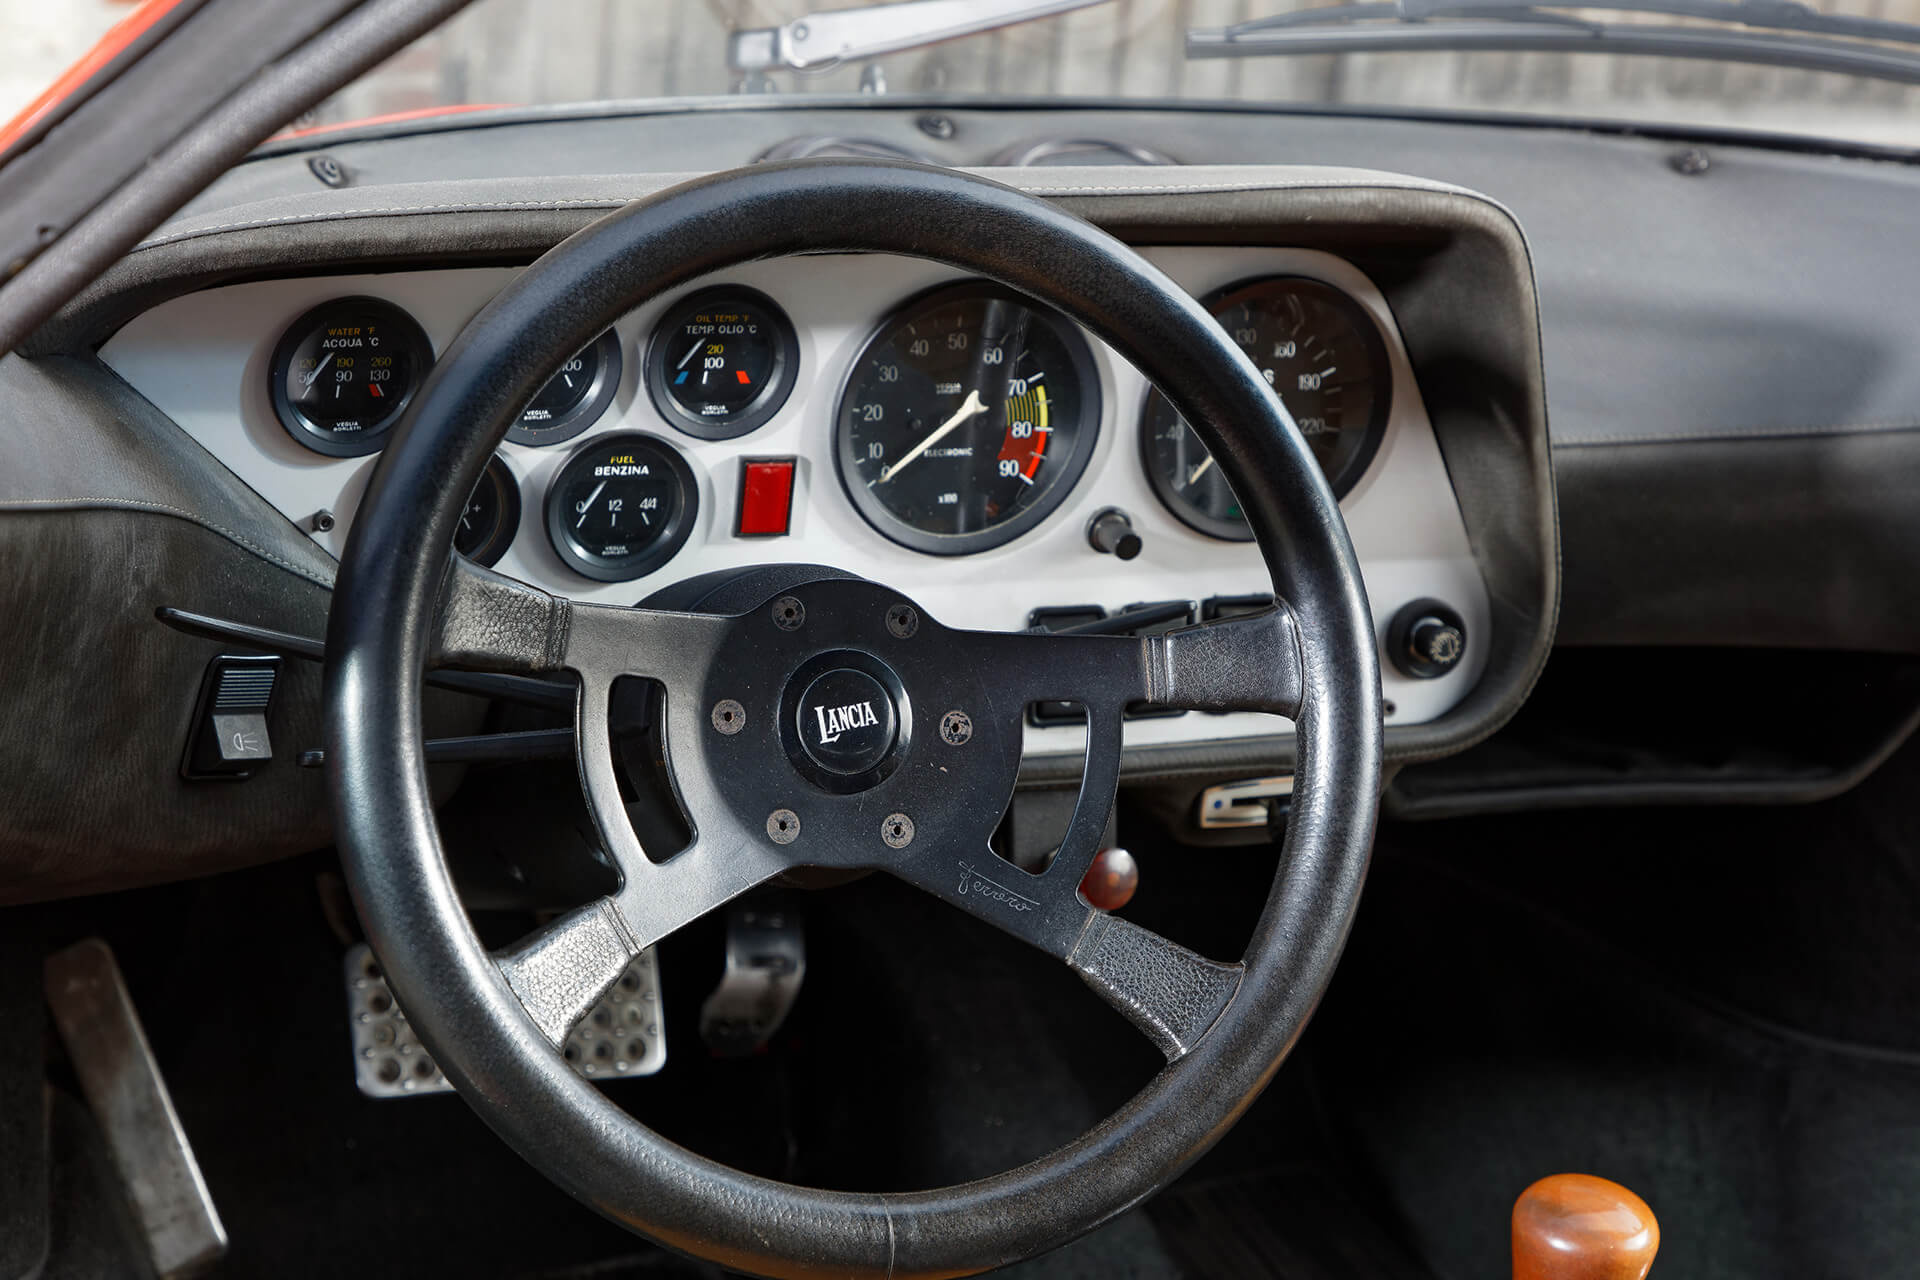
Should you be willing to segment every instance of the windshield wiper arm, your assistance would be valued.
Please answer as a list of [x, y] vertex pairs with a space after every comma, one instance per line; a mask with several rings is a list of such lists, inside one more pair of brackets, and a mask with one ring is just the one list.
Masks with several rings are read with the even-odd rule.
[[1068, 12], [1109, 0], [907, 0], [899, 2], [809, 14], [778, 27], [741, 30], [729, 37], [728, 63], [735, 71], [816, 70], [842, 63], [903, 51]]
[[[1877, 19], [1821, 14], [1791, 0], [1608, 0], [1602, 3], [1555, 4], [1524, 0], [1381, 0], [1301, 10], [1212, 30], [1188, 30], [1185, 49], [1189, 58], [1448, 50], [1611, 53], [1727, 60], [1920, 83], [1920, 55], [1868, 41], [1920, 46], [1920, 26]], [[1562, 8], [1646, 13], [1735, 24], [1749, 30], [1597, 22], [1554, 11]]]

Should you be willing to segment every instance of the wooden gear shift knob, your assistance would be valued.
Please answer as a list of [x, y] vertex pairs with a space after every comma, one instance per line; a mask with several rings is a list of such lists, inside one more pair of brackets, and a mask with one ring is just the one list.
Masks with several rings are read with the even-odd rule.
[[1512, 1211], [1513, 1280], [1641, 1280], [1646, 1277], [1657, 1252], [1660, 1236], [1657, 1220], [1645, 1201], [1628, 1189], [1605, 1179], [1581, 1174], [1557, 1174], [1534, 1183], [1521, 1194]]

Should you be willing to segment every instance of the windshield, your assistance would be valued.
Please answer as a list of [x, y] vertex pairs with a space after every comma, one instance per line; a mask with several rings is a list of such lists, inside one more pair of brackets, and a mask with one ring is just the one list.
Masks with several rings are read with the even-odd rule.
[[[1743, 61], [1717, 44], [1683, 58], [1614, 51], [1594, 39], [1595, 52], [1437, 48], [1281, 55], [1243, 48], [1225, 56], [1196, 57], [1191, 36], [1313, 7], [1266, 0], [1117, 0], [934, 44], [842, 61], [820, 69], [741, 69], [739, 33], [776, 28], [813, 14], [858, 7], [827, 0], [481, 0], [460, 16], [322, 105], [301, 124], [308, 127], [464, 105], [524, 105], [765, 93], [793, 96], [860, 94], [1208, 100], [1393, 109], [1414, 108], [1749, 129], [1899, 146], [1920, 145], [1920, 122], [1909, 83]], [[1830, 41], [1803, 31], [1755, 35], [1745, 27], [1649, 12], [1557, 10], [1547, 20], [1590, 19], [1614, 31], [1696, 31], [1807, 49]], [[1920, 23], [1920, 0], [1846, 0], [1820, 13]], [[1588, 35], [1527, 13], [1499, 14], [1506, 37]], [[1920, 49], [1877, 42], [1865, 48], [1920, 64]], [[1400, 31], [1432, 36], [1439, 23], [1414, 24], [1389, 16]], [[1359, 24], [1322, 21], [1334, 10], [1320, 10], [1313, 28]], [[1799, 6], [1775, 5], [1758, 13], [1791, 13]]]

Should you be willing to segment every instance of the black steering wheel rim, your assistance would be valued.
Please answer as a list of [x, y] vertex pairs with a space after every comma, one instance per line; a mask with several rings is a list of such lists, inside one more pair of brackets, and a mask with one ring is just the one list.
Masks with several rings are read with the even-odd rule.
[[[435, 368], [377, 467], [351, 534], [334, 595], [328, 635], [327, 749], [339, 841], [356, 904], [370, 940], [411, 1020], [450, 1078], [488, 1124], [547, 1175], [594, 1209], [666, 1245], [738, 1269], [772, 1276], [969, 1274], [1053, 1248], [1147, 1198], [1206, 1150], [1256, 1098], [1295, 1041], [1331, 975], [1357, 903], [1373, 835], [1384, 739], [1373, 621], [1340, 511], [1307, 446], [1264, 381], [1195, 300], [1113, 237], [1017, 190], [953, 171], [889, 162], [797, 161], [702, 178], [642, 200], [578, 233], [525, 271], [470, 323]], [[883, 252], [926, 258], [983, 275], [1030, 295], [1085, 325], [1156, 382], [1195, 427], [1234, 483], [1299, 639], [1298, 761], [1291, 816], [1273, 888], [1246, 952], [1244, 978], [1209, 1030], [1123, 1107], [1073, 1143], [1022, 1167], [962, 1186], [908, 1193], [857, 1194], [788, 1186], [723, 1167], [652, 1134], [573, 1073], [533, 1022], [469, 927], [445, 866], [426, 778], [420, 696], [462, 501], [525, 402], [559, 363], [644, 299], [752, 259], [821, 251]]]

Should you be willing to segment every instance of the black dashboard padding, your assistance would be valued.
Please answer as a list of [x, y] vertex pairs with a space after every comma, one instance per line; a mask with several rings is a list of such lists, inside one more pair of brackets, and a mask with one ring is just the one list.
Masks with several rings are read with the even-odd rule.
[[[339, 835], [356, 904], [391, 982], [436, 1059], [490, 1125], [584, 1203], [667, 1244], [734, 1268], [781, 1276], [957, 1276], [1031, 1256], [1140, 1203], [1213, 1144], [1263, 1089], [1298, 1036], [1337, 960], [1366, 869], [1383, 750], [1379, 682], [1371, 613], [1337, 507], [1302, 437], [1284, 430], [1271, 391], [1194, 299], [1087, 223], [1004, 187], [914, 165], [797, 162], [742, 171], [684, 185], [614, 215], [528, 270], [475, 317], [438, 363], [377, 466], [350, 538], [329, 625], [328, 748]], [[426, 784], [416, 700], [462, 498], [526, 399], [568, 354], [635, 302], [740, 260], [787, 253], [863, 249], [912, 254], [980, 271], [1081, 319], [1155, 375], [1231, 475], [1300, 635], [1304, 686], [1298, 784], [1275, 884], [1246, 952], [1246, 977], [1204, 1036], [1121, 1109], [1068, 1146], [1022, 1167], [961, 1186], [910, 1193], [860, 1194], [795, 1187], [745, 1175], [660, 1140], [571, 1070], [529, 1018], [470, 928], [448, 873]]]
[[[304, 661], [285, 665], [270, 726], [277, 758], [242, 783], [186, 783], [177, 770], [207, 661], [233, 646], [188, 636], [157, 622], [154, 610], [168, 605], [312, 636], [325, 630], [333, 561], [110, 370], [93, 358], [0, 358], [0, 703], [8, 712], [0, 742], [0, 775], [8, 784], [0, 815], [0, 904], [120, 888], [249, 865], [323, 846], [332, 840], [322, 773], [294, 765], [294, 751], [320, 743], [320, 668]], [[437, 701], [448, 725], [471, 723], [471, 712]]]
[[6, 358], [0, 364], [0, 587], [7, 606], [0, 611], [0, 704], [9, 714], [0, 742], [0, 775], [9, 783], [0, 813], [0, 902], [109, 889], [249, 864], [325, 845], [330, 839], [324, 785], [316, 772], [295, 769], [288, 747], [318, 743], [320, 672], [313, 664], [291, 663], [282, 678], [272, 730], [282, 758], [240, 784], [187, 784], [177, 770], [205, 664], [223, 647], [159, 625], [154, 609], [170, 604], [314, 635], [324, 628], [332, 566], [329, 559], [113, 373], [94, 360]]
[[1568, 599], [1561, 630], [1568, 643], [1608, 645], [1670, 644], [1920, 652], [1920, 430], [1736, 440], [1588, 445], [1555, 449], [1555, 462], [1562, 478], [1565, 570], [1582, 588]]

